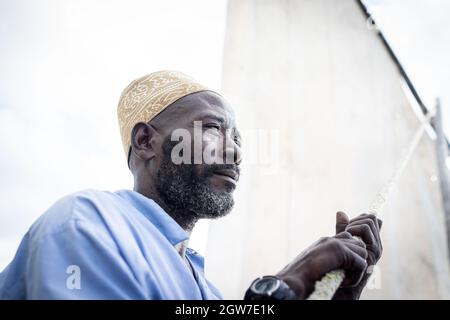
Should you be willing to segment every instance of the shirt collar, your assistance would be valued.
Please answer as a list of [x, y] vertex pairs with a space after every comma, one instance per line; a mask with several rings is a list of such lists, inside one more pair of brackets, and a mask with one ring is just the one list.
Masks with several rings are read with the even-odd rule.
[[169, 241], [173, 246], [189, 238], [188, 233], [171, 217], [153, 200], [135, 191], [123, 189], [115, 192], [116, 194], [125, 199], [146, 217]]
[[204, 267], [205, 263], [204, 261], [204, 257], [198, 253], [194, 250], [190, 248], [186, 248], [186, 254], [192, 263], [195, 264], [201, 271], [203, 275], [204, 273]]

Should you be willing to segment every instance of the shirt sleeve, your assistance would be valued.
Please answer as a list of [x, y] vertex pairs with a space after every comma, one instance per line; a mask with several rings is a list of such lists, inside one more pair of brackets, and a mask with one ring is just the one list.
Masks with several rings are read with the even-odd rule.
[[78, 219], [74, 219], [66, 222], [57, 230], [40, 238], [30, 245], [29, 256], [26, 273], [26, 290], [28, 299], [146, 299], [148, 295], [143, 291], [141, 286], [120, 253], [113, 240], [102, 230], [94, 226], [87, 221]]

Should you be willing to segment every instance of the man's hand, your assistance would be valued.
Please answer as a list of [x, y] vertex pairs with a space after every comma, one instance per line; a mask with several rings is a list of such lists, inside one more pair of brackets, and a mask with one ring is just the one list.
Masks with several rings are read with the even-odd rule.
[[[362, 239], [366, 245], [366, 248], [368, 253], [367, 262], [369, 267], [368, 270], [370, 272], [381, 256], [382, 252], [382, 246], [380, 232], [382, 224], [381, 220], [370, 214], [363, 214], [349, 221], [349, 219], [346, 214], [338, 211], [336, 219], [336, 234], [339, 234], [343, 232], [347, 232]], [[358, 299], [369, 278], [372, 273], [366, 273], [361, 280], [356, 286], [350, 287], [341, 286], [341, 287], [336, 293], [333, 299]]]
[[[320, 280], [324, 275], [330, 271], [338, 269], [344, 269], [346, 276], [341, 287], [336, 294], [334, 298], [339, 299], [354, 299], [358, 298], [369, 276], [366, 273], [368, 266], [373, 265], [377, 262], [381, 254], [381, 243], [379, 235], [379, 231], [381, 226], [381, 220], [376, 219], [373, 215], [362, 215], [350, 221], [344, 213], [338, 211], [336, 221], [336, 228], [337, 234], [333, 237], [328, 237], [322, 238], [307, 249], [276, 275], [286, 282], [297, 295], [299, 299], [305, 299], [313, 292], [315, 282]], [[361, 239], [353, 238], [358, 235]]]
[[366, 260], [368, 256], [365, 243], [362, 240], [353, 238], [349, 232], [343, 231], [332, 237], [321, 238], [296, 258], [276, 275], [286, 282], [289, 286], [297, 295], [299, 299], [305, 299], [311, 294], [314, 289], [315, 282], [320, 280], [324, 275], [330, 271], [338, 269], [342, 269], [346, 271], [346, 277], [343, 282], [343, 286], [357, 286], [360, 282], [365, 274], [367, 268], [367, 264]]

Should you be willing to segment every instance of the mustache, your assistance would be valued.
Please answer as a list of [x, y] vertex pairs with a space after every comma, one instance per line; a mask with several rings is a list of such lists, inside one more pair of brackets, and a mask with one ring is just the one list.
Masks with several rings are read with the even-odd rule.
[[174, 166], [174, 168], [178, 168], [178, 172], [183, 172], [184, 175], [191, 175], [191, 178], [194, 178], [195, 174], [192, 170], [194, 167], [199, 166], [201, 169], [201, 174], [202, 178], [206, 178], [215, 174], [216, 171], [227, 170], [233, 170], [239, 178], [241, 171], [240, 164], [232, 163], [226, 163], [222, 164], [218, 163], [206, 164], [205, 163], [201, 164], [183, 163], [175, 165], [172, 161], [171, 156], [172, 148], [179, 142], [175, 141], [172, 141], [168, 138], [163, 144], [163, 152], [164, 158], [163, 162], [169, 165]]
[[209, 165], [201, 165], [204, 167], [205, 173], [208, 176], [213, 175], [216, 171], [225, 170], [232, 170], [236, 172], [239, 177], [240, 175], [240, 169], [239, 165], [235, 164], [211, 164]]

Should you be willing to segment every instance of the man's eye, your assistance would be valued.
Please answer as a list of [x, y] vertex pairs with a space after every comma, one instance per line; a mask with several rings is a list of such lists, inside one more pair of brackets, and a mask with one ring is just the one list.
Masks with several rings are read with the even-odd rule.
[[210, 129], [212, 129], [210, 128], [220, 130], [220, 125], [216, 124], [208, 124], [203, 127]]

